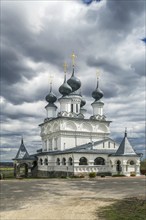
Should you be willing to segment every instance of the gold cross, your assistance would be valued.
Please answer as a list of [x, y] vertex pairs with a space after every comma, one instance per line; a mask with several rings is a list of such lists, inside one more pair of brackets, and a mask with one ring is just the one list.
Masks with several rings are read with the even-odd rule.
[[76, 55], [75, 56], [74, 51], [71, 56], [72, 58], [72, 65], [74, 66], [75, 65], [75, 61]]
[[49, 74], [49, 82], [51, 86], [54, 76], [51, 74]]
[[64, 63], [64, 71], [65, 75], [67, 71], [67, 65], [65, 61]]
[[100, 72], [97, 68], [96, 73], [97, 78], [99, 78], [100, 74]]

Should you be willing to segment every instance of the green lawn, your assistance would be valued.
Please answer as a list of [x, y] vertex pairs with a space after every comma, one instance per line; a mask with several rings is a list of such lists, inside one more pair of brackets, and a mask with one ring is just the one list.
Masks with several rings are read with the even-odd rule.
[[0, 173], [2, 173], [4, 178], [13, 178], [14, 176], [14, 168], [12, 167], [0, 167]]
[[98, 211], [98, 215], [101, 219], [110, 220], [146, 220], [146, 198], [128, 198], [130, 199], [126, 199], [118, 201], [117, 201], [113, 204], [107, 207], [105, 207], [101, 208], [100, 213]]

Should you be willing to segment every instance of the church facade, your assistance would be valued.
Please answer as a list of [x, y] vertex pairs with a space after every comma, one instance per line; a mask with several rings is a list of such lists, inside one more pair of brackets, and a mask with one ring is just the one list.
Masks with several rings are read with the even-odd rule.
[[64, 80], [59, 89], [61, 96], [58, 100], [60, 104], [60, 108], [59, 110], [55, 104], [57, 99], [52, 90], [52, 84], [50, 84], [50, 91], [46, 98], [47, 103], [46, 108], [47, 117], [44, 120], [39, 126], [41, 130], [42, 148], [33, 155], [29, 155], [22, 140], [20, 147], [16, 156], [14, 159], [15, 169], [16, 176], [20, 174], [20, 170], [23, 165], [25, 168], [25, 175], [29, 175], [43, 177], [52, 177], [82, 175], [87, 175], [92, 172], [94, 172], [98, 175], [107, 175], [122, 174], [128, 176], [132, 174], [136, 175], [140, 175], [140, 159], [141, 155], [136, 153], [130, 143], [127, 137], [127, 132], [126, 130], [122, 141], [120, 145], [110, 138], [110, 125], [111, 121], [107, 120], [103, 110], [104, 104], [102, 100], [103, 94], [99, 87], [99, 79], [97, 76], [97, 85], [95, 89], [92, 93], [92, 97], [94, 100], [91, 105], [93, 110], [92, 114], [89, 119], [85, 117], [86, 113], [85, 105], [86, 103], [81, 94], [81, 81], [75, 76], [74, 57], [73, 53], [73, 58], [72, 75], [67, 81], [66, 76], [66, 67], [64, 71]]

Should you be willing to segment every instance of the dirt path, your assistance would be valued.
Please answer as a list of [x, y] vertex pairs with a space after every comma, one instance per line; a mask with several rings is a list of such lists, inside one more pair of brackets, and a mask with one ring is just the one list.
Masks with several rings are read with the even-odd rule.
[[102, 201], [98, 201], [94, 199], [89, 200], [83, 199], [73, 199], [73, 202], [70, 198], [68, 199], [62, 199], [61, 204], [47, 204], [47, 201], [44, 203], [36, 201], [35, 204], [31, 202], [29, 204], [26, 200], [26, 203], [22, 206], [20, 210], [6, 211], [1, 213], [1, 220], [34, 220], [84, 220], [90, 220], [98, 219], [97, 217], [97, 213], [96, 213], [99, 208], [104, 206], [110, 204], [110, 202]]
[[77, 181], [69, 180], [26, 180], [21, 180], [1, 181], [2, 184], [1, 189], [1, 212], [0, 219], [3, 220], [83, 220], [93, 220], [98, 219], [97, 214], [99, 209], [104, 206], [107, 206], [112, 203], [117, 199], [137, 195], [143, 195], [145, 187], [145, 178], [125, 179], [98, 179], [93, 181], [85, 180], [75, 180]]

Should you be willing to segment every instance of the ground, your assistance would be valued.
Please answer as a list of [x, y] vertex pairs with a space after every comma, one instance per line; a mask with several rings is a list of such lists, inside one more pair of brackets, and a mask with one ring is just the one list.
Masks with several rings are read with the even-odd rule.
[[144, 196], [145, 192], [146, 181], [146, 177], [142, 176], [143, 177], [108, 177], [104, 178], [98, 177], [95, 179], [37, 179], [1, 180], [1, 205], [0, 209], [1, 213], [0, 219], [3, 220], [71, 220], [78, 220], [87, 220], [102, 219], [98, 217], [98, 211], [101, 207], [106, 206], [115, 202], [115, 200], [130, 197]]

